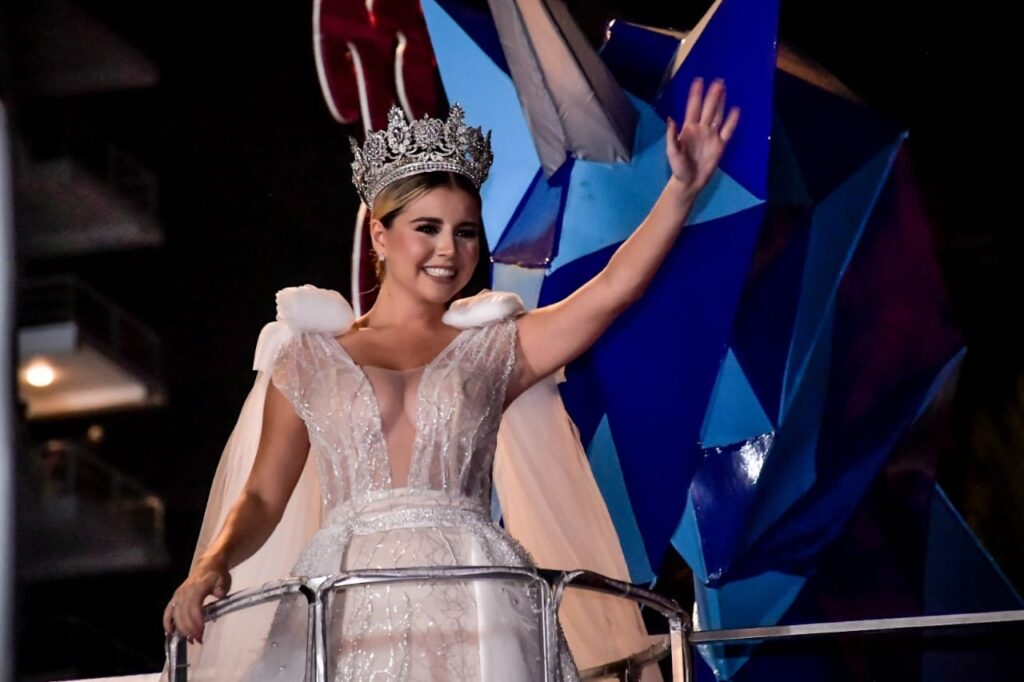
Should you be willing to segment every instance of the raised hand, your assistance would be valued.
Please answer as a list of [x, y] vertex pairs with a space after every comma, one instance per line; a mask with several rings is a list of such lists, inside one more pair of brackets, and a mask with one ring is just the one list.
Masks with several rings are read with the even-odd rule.
[[206, 597], [211, 595], [218, 598], [224, 598], [230, 590], [231, 578], [227, 569], [219, 563], [200, 560], [186, 580], [178, 588], [164, 611], [163, 620], [164, 631], [169, 635], [175, 627], [190, 640], [202, 642], [204, 623], [202, 616], [202, 609]]
[[666, 150], [672, 173], [675, 178], [697, 192], [706, 185], [720, 161], [729, 140], [737, 127], [740, 115], [739, 108], [733, 106], [725, 118], [726, 87], [723, 80], [717, 78], [709, 87], [705, 97], [703, 79], [697, 77], [691, 85], [682, 127], [677, 129], [676, 123], [670, 116], [666, 136]]

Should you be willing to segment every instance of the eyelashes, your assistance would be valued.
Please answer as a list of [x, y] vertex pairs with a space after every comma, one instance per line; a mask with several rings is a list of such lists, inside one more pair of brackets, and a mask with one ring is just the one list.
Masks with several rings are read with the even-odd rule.
[[[479, 237], [479, 232], [475, 229], [461, 229], [456, 232], [456, 235], [464, 238], [475, 239]], [[432, 235], [439, 233], [439, 228], [432, 225], [421, 225], [416, 228], [419, 232]]]

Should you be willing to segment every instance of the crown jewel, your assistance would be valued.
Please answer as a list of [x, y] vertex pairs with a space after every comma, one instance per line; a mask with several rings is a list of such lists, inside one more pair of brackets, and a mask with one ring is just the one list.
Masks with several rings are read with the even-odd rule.
[[387, 185], [399, 179], [419, 173], [433, 171], [450, 171], [466, 176], [479, 188], [487, 178], [493, 159], [489, 131], [485, 137], [480, 127], [469, 127], [464, 121], [464, 112], [460, 104], [453, 104], [447, 120], [434, 119], [428, 116], [408, 123], [401, 108], [394, 106], [388, 111], [388, 129], [369, 133], [361, 149], [355, 139], [350, 138], [354, 159], [352, 163], [353, 182], [363, 202], [371, 208], [375, 197]]

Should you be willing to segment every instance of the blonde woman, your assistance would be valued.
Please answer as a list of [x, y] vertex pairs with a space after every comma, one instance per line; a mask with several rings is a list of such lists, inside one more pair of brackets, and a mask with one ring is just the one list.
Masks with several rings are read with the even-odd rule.
[[[697, 196], [711, 177], [740, 118], [736, 107], [726, 114], [724, 83], [693, 82], [681, 127], [669, 120], [665, 145], [672, 176], [646, 219], [593, 279], [559, 303], [525, 312], [517, 296], [495, 291], [460, 299], [477, 270], [488, 262], [479, 190], [491, 164], [490, 137], [465, 125], [456, 106], [447, 121], [424, 119], [410, 124], [394, 109], [387, 130], [373, 134], [355, 151], [354, 182], [371, 212], [370, 231], [381, 283], [374, 307], [356, 320], [340, 295], [306, 286], [280, 292], [278, 322], [263, 332], [257, 353], [257, 369], [264, 369], [245, 410], [261, 404], [257, 445], [244, 446], [236, 426], [235, 449], [256, 449], [236, 496], [219, 469], [213, 497], [232, 497], [211, 505], [192, 570], [164, 610], [164, 627], [211, 646], [200, 611], [208, 597], [224, 597], [232, 587], [232, 573], [279, 535], [278, 543], [303, 541], [304, 550], [286, 570], [293, 575], [324, 575], [356, 569], [464, 565], [532, 565], [532, 558], [508, 532], [490, 521], [490, 496], [496, 440], [503, 414], [516, 398], [588, 349], [617, 316], [641, 296], [679, 234]], [[335, 680], [536, 680], [540, 654], [535, 620], [526, 601], [509, 588], [439, 584], [352, 590], [332, 606], [332, 673]], [[301, 680], [305, 657], [305, 614], [281, 607], [256, 642], [224, 639], [215, 658], [190, 656], [197, 679]], [[573, 680], [576, 668], [562, 645], [562, 676]], [[316, 512], [293, 512], [301, 504]], [[315, 489], [300, 483], [317, 479]], [[210, 511], [223, 502], [223, 514]]]

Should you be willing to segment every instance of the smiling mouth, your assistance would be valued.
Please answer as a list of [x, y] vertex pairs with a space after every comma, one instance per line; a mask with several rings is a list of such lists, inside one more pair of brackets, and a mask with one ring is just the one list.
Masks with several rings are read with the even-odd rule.
[[443, 281], [450, 281], [454, 280], [456, 272], [455, 268], [435, 267], [424, 267], [423, 270], [426, 274], [432, 278]]

